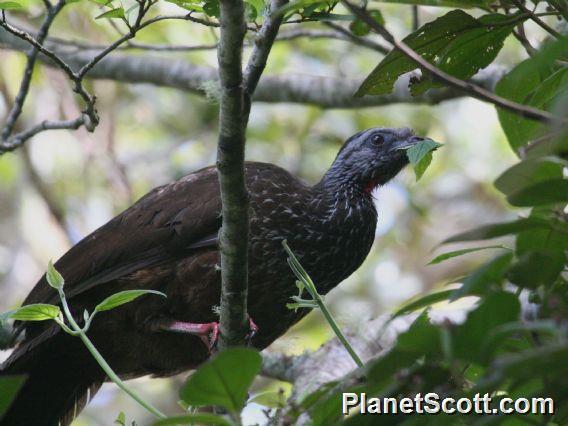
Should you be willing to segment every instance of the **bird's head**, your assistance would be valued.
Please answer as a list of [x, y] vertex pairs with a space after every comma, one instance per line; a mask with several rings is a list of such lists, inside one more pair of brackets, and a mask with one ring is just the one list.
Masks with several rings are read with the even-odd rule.
[[372, 128], [360, 132], [350, 137], [343, 145], [330, 169], [325, 175], [324, 180], [337, 185], [355, 186], [366, 192], [370, 192], [379, 185], [383, 185], [397, 175], [408, 162], [406, 150], [424, 139], [414, 135], [413, 131], [407, 128]]

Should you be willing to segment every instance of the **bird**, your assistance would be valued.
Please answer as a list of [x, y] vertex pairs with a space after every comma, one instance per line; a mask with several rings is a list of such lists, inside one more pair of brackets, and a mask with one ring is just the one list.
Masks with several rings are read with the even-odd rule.
[[[102, 355], [120, 377], [126, 379], [149, 375], [165, 377], [196, 368], [211, 356], [212, 334], [216, 330], [221, 283], [218, 235], [222, 224], [220, 191], [217, 168], [212, 166], [188, 174], [176, 181], [156, 188], [75, 245], [54, 264], [65, 280], [65, 290], [72, 314], [80, 322], [85, 309], [90, 311], [106, 297], [119, 291], [134, 289], [150, 289], [164, 292], [167, 298], [145, 295], [132, 302], [98, 315], [89, 328], [88, 335]], [[250, 204], [248, 311], [251, 321], [250, 345], [261, 351], [307, 314], [309, 309], [290, 309], [286, 306], [297, 290], [282, 242], [286, 241], [315, 283], [319, 292], [325, 294], [358, 269], [367, 256], [374, 241], [377, 218], [373, 190], [391, 180], [409, 163], [406, 150], [423, 140], [410, 129], [375, 127], [358, 132], [345, 141], [332, 164], [318, 183], [310, 186], [277, 165], [258, 162], [245, 162], [244, 169]], [[14, 331], [21, 336], [12, 353], [0, 368], [0, 374], [24, 374], [28, 379], [0, 422], [2, 426], [22, 425], [49, 426], [70, 423], [107, 378], [79, 339], [64, 332], [52, 321], [39, 322], [15, 322]], [[49, 286], [44, 274], [22, 304], [44, 303], [59, 304], [57, 291]]]

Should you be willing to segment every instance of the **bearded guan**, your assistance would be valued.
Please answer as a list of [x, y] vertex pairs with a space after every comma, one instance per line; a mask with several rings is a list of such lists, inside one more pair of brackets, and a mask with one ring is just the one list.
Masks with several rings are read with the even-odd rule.
[[[215, 331], [218, 318], [214, 309], [220, 298], [220, 263], [217, 237], [221, 224], [221, 201], [216, 167], [207, 167], [154, 190], [70, 249], [55, 265], [66, 280], [66, 292], [73, 314], [81, 318], [84, 308], [91, 312], [96, 304], [117, 291], [132, 289], [153, 289], [167, 293], [167, 298], [147, 295], [119, 308], [98, 315], [87, 333], [111, 366], [121, 377], [130, 378], [146, 375], [167, 376], [194, 368], [208, 358], [210, 351], [208, 333]], [[405, 150], [422, 139], [408, 129], [373, 128], [357, 133], [346, 141], [330, 168], [318, 184], [309, 186], [276, 165], [252, 162], [245, 164], [246, 183], [250, 193], [249, 314], [258, 328], [250, 344], [259, 349], [265, 348], [308, 313], [308, 309], [291, 310], [285, 307], [296, 290], [294, 277], [288, 266], [282, 241], [287, 240], [323, 295], [355, 271], [365, 259], [374, 240], [377, 215], [372, 196], [373, 189], [388, 182], [408, 163]], [[15, 324], [16, 332], [26, 333], [2, 368], [2, 374], [27, 374], [28, 378], [1, 425], [40, 425], [68, 424], [105, 380], [105, 375], [78, 339], [63, 332], [52, 322]], [[58, 293], [47, 284], [44, 275], [23, 303], [58, 303]]]

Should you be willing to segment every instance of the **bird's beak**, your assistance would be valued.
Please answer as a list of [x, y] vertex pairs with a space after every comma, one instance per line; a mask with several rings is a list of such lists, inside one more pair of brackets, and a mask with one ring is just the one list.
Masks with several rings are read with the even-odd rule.
[[424, 140], [424, 138], [422, 137], [416, 136], [412, 136], [409, 138], [401, 141], [397, 143], [396, 147], [395, 145], [395, 150], [406, 150], [410, 148], [420, 142]]

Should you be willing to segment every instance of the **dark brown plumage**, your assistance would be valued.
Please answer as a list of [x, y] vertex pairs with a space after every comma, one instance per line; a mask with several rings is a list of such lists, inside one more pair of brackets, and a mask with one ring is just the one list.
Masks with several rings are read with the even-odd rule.
[[[132, 303], [99, 315], [92, 324], [89, 335], [114, 370], [123, 377], [135, 377], [148, 374], [167, 376], [195, 367], [209, 356], [208, 350], [199, 337], [165, 330], [173, 322], [206, 323], [218, 320], [214, 309], [220, 298], [219, 255], [217, 249], [217, 234], [221, 225], [219, 189], [216, 168], [209, 167], [188, 175], [173, 183], [156, 188], [128, 209], [88, 236], [66, 253], [55, 265], [66, 280], [66, 293], [74, 313], [80, 318], [84, 309], [90, 310], [105, 297], [122, 289], [159, 289], [169, 297], [144, 296]], [[404, 149], [420, 140], [407, 129], [369, 129], [353, 136], [345, 144], [330, 169], [316, 186], [308, 186], [278, 166], [261, 163], [246, 163], [246, 175], [251, 204], [249, 284], [249, 313], [259, 329], [251, 344], [260, 349], [266, 347], [306, 314], [306, 308], [295, 312], [285, 307], [296, 288], [281, 243], [286, 239], [316, 283], [320, 292], [325, 294], [359, 267], [367, 255], [374, 239], [377, 216], [370, 190], [394, 177], [407, 163]], [[71, 421], [74, 405], [83, 406], [90, 389], [91, 396], [105, 379], [103, 373], [77, 339], [60, 331], [56, 324], [46, 323], [16, 324], [16, 330], [25, 332], [24, 338], [2, 368], [2, 374], [27, 373], [30, 378], [1, 425], [30, 424], [39, 426]], [[58, 303], [58, 296], [42, 277], [23, 303]]]

